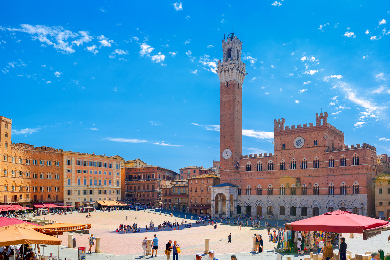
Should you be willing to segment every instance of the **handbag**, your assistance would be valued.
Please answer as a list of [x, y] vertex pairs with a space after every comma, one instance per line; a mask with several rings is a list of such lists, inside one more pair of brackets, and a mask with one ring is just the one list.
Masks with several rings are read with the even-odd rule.
[[180, 247], [177, 247], [176, 249], [177, 253], [181, 253], [181, 251]]

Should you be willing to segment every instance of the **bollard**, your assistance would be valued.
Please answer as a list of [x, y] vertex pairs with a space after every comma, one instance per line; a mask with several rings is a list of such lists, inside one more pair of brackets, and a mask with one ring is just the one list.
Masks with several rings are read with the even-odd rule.
[[152, 240], [151, 239], [147, 239], [146, 256], [147, 255], [151, 255], [152, 247]]
[[310, 258], [313, 259], [313, 252], [310, 252]]
[[193, 216], [191, 216], [191, 220], [193, 220]]
[[100, 239], [102, 238], [99, 237], [94, 238], [96, 239], [96, 242], [95, 253], [100, 253]]
[[68, 248], [73, 248], [73, 235], [69, 234], [68, 235]]
[[313, 256], [313, 260], [318, 260], [318, 254], [314, 254]]
[[350, 238], [354, 238], [354, 233], [350, 233]]
[[287, 257], [287, 260], [291, 260], [291, 257]]
[[209, 243], [210, 239], [208, 238], [206, 238], [205, 241], [205, 249], [204, 254], [208, 254], [209, 250]]
[[254, 236], [253, 239], [253, 245], [252, 252], [256, 252], [256, 236]]

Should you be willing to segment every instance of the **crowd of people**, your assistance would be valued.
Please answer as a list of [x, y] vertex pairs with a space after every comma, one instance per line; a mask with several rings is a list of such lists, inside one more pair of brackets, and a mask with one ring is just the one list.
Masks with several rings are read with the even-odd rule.
[[[14, 245], [8, 246], [0, 247], [0, 260], [19, 259], [32, 260], [37, 259], [37, 257], [35, 253], [33, 248], [26, 244], [22, 244], [24, 245], [18, 245], [12, 246]], [[39, 251], [39, 246], [38, 249]]]

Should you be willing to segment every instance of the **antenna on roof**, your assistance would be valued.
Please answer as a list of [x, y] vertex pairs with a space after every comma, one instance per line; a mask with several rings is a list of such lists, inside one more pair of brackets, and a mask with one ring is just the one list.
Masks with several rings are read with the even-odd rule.
[[321, 114], [322, 112], [322, 107], [321, 109]]

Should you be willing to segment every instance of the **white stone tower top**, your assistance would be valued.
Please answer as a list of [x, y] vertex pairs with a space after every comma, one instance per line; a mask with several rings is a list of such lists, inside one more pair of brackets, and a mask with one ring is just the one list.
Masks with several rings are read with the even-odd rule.
[[241, 61], [241, 57], [242, 43], [232, 32], [227, 38], [222, 40], [223, 54], [223, 60], [218, 60], [218, 67], [217, 71], [221, 82], [227, 82], [232, 80], [236, 80], [239, 84], [243, 84], [244, 79], [246, 75], [246, 65]]

